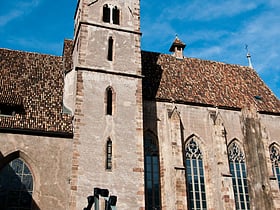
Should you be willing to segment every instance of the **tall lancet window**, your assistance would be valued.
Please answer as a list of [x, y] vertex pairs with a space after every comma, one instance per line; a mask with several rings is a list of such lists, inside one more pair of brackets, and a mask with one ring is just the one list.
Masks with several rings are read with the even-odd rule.
[[280, 161], [280, 154], [279, 150], [275, 145], [271, 145], [270, 148], [270, 158], [272, 162], [272, 167], [274, 176], [277, 177], [279, 187], [280, 189], [280, 167], [279, 169]]
[[107, 170], [111, 170], [112, 168], [112, 142], [110, 138], [108, 138], [106, 145], [106, 168]]
[[156, 210], [154, 209], [160, 210], [161, 208], [160, 183], [159, 160], [159, 154], [157, 142], [155, 138], [148, 134], [146, 134], [144, 140], [144, 153], [145, 157], [144, 161], [145, 167], [145, 203], [146, 201], [145, 208], [147, 210]]
[[111, 87], [108, 87], [106, 90], [105, 102], [106, 108], [106, 114], [108, 115], [112, 115], [113, 113], [113, 92]]
[[236, 208], [238, 210], [246, 210], [250, 209], [249, 202], [249, 198], [247, 180], [246, 169], [245, 158], [244, 154], [237, 143], [233, 141], [229, 146], [228, 150], [229, 158], [230, 171], [232, 175], [233, 188], [234, 192]]
[[4, 167], [0, 172], [0, 209], [17, 209], [32, 210], [32, 200], [33, 184], [33, 180], [32, 175], [30, 170], [21, 158], [17, 158]]
[[201, 150], [200, 150], [199, 146], [194, 137], [193, 137], [186, 143], [185, 148], [185, 155], [186, 159], [185, 162], [186, 168], [187, 188], [189, 207], [189, 209], [194, 210], [206, 210], [207, 208], [206, 197], [205, 185], [204, 176], [204, 169]]
[[108, 5], [109, 4], [105, 4], [103, 7], [103, 21], [109, 23], [110, 23], [110, 9]]
[[112, 14], [113, 12], [113, 24], [115, 24], [119, 25], [120, 13], [119, 9], [115, 6], [114, 8], [113, 6], [112, 12], [113, 10]]
[[112, 37], [110, 36], [108, 40], [108, 53], [107, 58], [109, 61], [113, 61], [113, 47], [114, 41]]

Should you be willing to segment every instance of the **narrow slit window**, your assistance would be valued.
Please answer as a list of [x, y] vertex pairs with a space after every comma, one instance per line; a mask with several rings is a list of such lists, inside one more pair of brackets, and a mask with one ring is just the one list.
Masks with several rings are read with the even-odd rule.
[[108, 57], [107, 57], [109, 61], [112, 61], [113, 59], [113, 45], [114, 41], [112, 37], [109, 37], [108, 44]]
[[111, 170], [112, 168], [112, 142], [110, 138], [107, 140], [106, 151], [106, 168], [107, 170]]
[[103, 21], [109, 23], [110, 23], [110, 9], [108, 5], [109, 4], [105, 4], [103, 7]]
[[107, 91], [107, 95], [106, 99], [107, 97], [106, 106], [106, 114], [108, 115], [112, 115], [113, 108], [112, 105], [113, 107], [112, 103], [113, 93], [111, 88], [108, 88]]
[[119, 21], [120, 13], [119, 9], [115, 6], [113, 9], [113, 24], [115, 24], [119, 25]]

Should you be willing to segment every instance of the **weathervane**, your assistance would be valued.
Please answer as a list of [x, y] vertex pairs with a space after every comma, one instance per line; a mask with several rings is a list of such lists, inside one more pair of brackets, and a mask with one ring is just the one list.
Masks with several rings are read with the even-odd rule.
[[253, 67], [251, 60], [251, 56], [249, 51], [248, 46], [249, 45], [245, 44], [245, 48], [247, 52], [247, 55], [246, 56], [248, 60], [249, 66], [250, 68], [254, 68]]

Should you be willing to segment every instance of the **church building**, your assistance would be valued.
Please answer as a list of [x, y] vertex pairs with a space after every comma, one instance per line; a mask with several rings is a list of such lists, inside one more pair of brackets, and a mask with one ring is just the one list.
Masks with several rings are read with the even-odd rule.
[[187, 45], [177, 37], [170, 44], [170, 54], [155, 53], [141, 50], [140, 9], [140, 0], [78, 0], [74, 17], [74, 36], [72, 40], [65, 40], [62, 57], [0, 48], [0, 209], [41, 210], [79, 210], [83, 209], [154, 210], [280, 210], [280, 102], [251, 66], [243, 66], [194, 58], [184, 57], [184, 51]]

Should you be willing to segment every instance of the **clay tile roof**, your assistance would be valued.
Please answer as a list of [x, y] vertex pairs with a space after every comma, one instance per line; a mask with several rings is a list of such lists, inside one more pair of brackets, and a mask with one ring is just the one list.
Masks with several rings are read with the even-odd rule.
[[0, 129], [9, 129], [22, 130], [37, 131], [49, 133], [58, 133], [68, 135], [72, 135], [72, 116], [62, 113], [63, 82], [63, 64], [62, 57], [17, 51], [4, 49], [0, 49], [0, 108], [9, 105], [9, 104], [22, 106], [23, 111], [12, 116], [0, 116]]
[[280, 113], [280, 102], [272, 92], [259, 77], [255, 70], [251, 68], [237, 65], [232, 65], [218, 62], [203, 60], [192, 58], [186, 58], [179, 60], [170, 55], [148, 52], [142, 52], [142, 70], [145, 77], [143, 83], [143, 93], [145, 99], [162, 100], [203, 105], [237, 109], [248, 107], [255, 106], [258, 111], [273, 113]]

